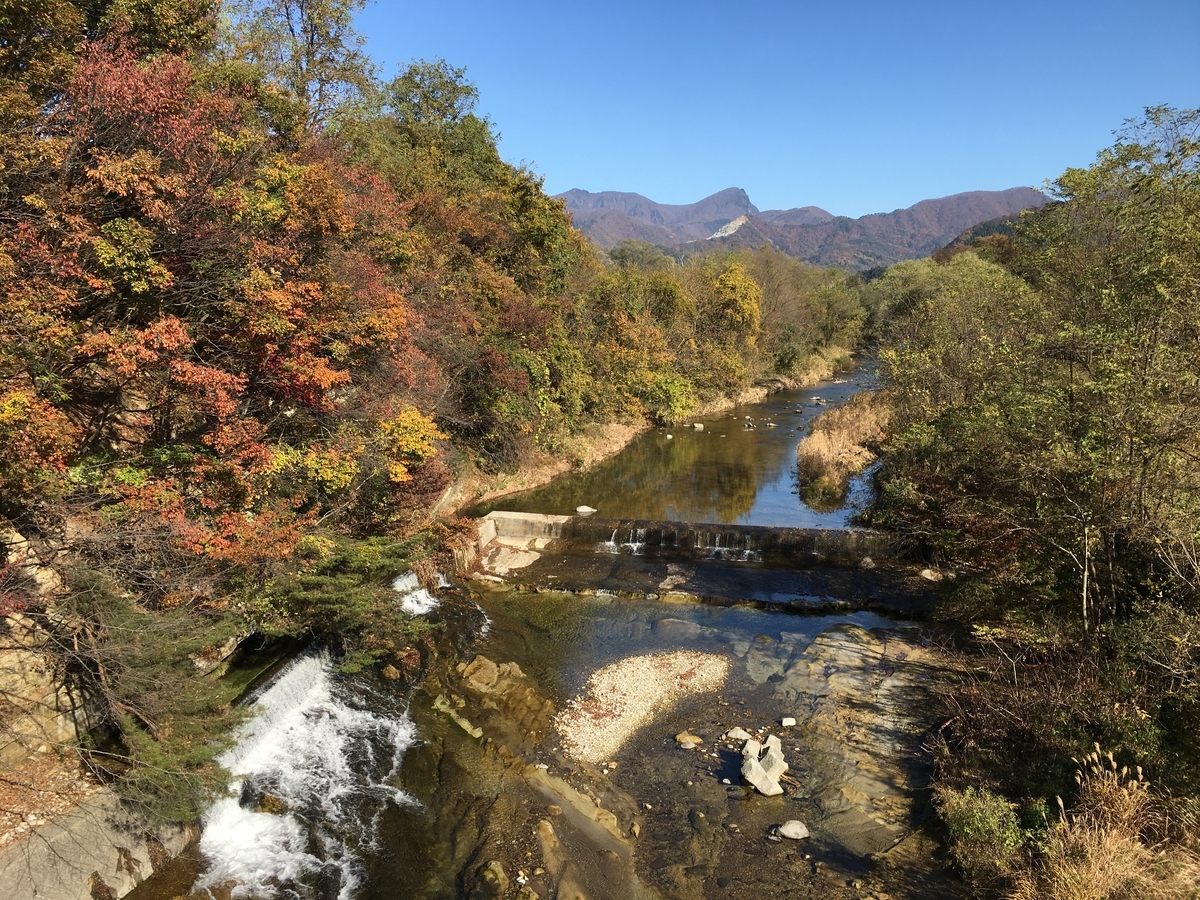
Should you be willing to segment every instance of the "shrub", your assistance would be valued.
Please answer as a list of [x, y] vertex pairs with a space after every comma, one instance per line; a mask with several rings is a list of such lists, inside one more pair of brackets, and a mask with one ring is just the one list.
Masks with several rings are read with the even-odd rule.
[[950, 853], [968, 882], [977, 889], [986, 889], [1004, 878], [1016, 862], [1017, 853], [1024, 840], [1014, 809], [1008, 801], [983, 788], [969, 787], [960, 792], [943, 786], [937, 789], [936, 798], [940, 814], [948, 829]]

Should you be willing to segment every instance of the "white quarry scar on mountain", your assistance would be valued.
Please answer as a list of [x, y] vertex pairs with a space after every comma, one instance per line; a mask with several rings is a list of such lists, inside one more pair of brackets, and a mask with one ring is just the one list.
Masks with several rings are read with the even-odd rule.
[[743, 215], [727, 223], [707, 238], [707, 240], [717, 239], [730, 236], [735, 233], [744, 225], [748, 222], [748, 217]]

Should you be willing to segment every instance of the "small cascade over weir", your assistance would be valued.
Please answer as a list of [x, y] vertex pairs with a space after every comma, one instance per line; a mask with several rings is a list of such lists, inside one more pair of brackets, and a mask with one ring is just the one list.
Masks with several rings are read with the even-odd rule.
[[361, 858], [376, 849], [377, 823], [387, 804], [415, 802], [390, 782], [396, 777], [406, 749], [415, 741], [415, 727], [393, 699], [378, 694], [362, 678], [344, 686], [337, 681], [328, 652], [310, 651], [297, 658], [254, 699], [258, 713], [239, 730], [237, 744], [218, 759], [232, 774], [231, 795], [215, 802], [205, 815], [200, 850], [210, 866], [196, 887], [212, 894], [216, 888], [227, 888], [233, 900], [286, 897], [308, 900], [350, 900], [363, 880]]
[[761, 526], [617, 520], [592, 517], [578, 517], [562, 522], [560, 537], [562, 548], [579, 552], [593, 551], [610, 554], [743, 562], [780, 561], [804, 562], [814, 557], [855, 562], [864, 557], [887, 558], [893, 553], [887, 536], [866, 530], [785, 528]]

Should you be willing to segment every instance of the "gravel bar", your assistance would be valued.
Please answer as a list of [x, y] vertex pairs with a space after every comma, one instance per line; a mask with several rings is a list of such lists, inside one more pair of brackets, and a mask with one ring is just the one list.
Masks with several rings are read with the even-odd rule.
[[555, 719], [565, 753], [576, 759], [595, 764], [611, 758], [637, 730], [651, 722], [656, 714], [666, 710], [686, 696], [715, 691], [724, 683], [730, 667], [727, 658], [693, 651], [677, 652], [628, 657], [598, 670], [589, 679], [584, 695], [571, 700]]

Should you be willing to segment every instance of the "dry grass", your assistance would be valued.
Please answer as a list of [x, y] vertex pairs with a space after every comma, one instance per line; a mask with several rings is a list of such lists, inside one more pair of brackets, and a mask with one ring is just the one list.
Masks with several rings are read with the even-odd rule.
[[1169, 823], [1160, 803], [1151, 795], [1140, 773], [1118, 768], [1111, 755], [1103, 755], [1097, 750], [1083, 761], [1079, 775], [1080, 796], [1069, 812], [1063, 809], [1060, 823], [1049, 833], [1032, 867], [1017, 874], [1011, 900], [1039, 900], [1044, 897], [1059, 900], [1169, 900], [1200, 897], [1200, 857], [1168, 837]]
[[802, 440], [797, 450], [801, 488], [809, 505], [838, 505], [844, 501], [850, 478], [862, 472], [875, 458], [874, 448], [883, 439], [891, 411], [874, 393], [861, 392], [841, 406], [827, 411], [812, 421], [809, 434]]

